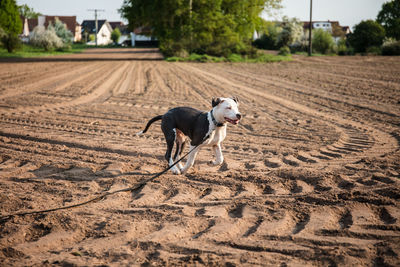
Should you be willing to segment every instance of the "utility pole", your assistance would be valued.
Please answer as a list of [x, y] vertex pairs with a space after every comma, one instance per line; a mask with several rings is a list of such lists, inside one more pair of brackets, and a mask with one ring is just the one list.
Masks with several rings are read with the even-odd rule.
[[97, 12], [102, 12], [100, 11], [104, 12], [106, 10], [100, 9], [88, 9], [88, 11], [94, 11], [95, 13], [95, 43], [96, 47], [98, 45], [97, 42], [98, 24], [97, 15]]
[[310, 14], [309, 31], [309, 48], [308, 55], [311, 56], [312, 54], [312, 0], [310, 0]]
[[189, 53], [192, 53], [192, 40], [193, 42], [192, 38], [193, 40], [192, 35], [193, 30], [192, 27], [192, 0], [189, 0], [189, 16], [190, 22], [189, 20], [190, 26], [190, 45], [189, 49], [190, 49]]

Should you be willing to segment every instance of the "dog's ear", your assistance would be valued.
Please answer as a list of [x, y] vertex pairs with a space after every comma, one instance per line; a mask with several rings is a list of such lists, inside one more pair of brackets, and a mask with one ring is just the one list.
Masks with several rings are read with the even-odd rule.
[[239, 104], [239, 100], [237, 96], [233, 96], [232, 99], [237, 103], [235, 104]]
[[223, 102], [225, 100], [221, 100], [221, 98], [213, 98], [212, 101], [212, 107], [214, 107]]

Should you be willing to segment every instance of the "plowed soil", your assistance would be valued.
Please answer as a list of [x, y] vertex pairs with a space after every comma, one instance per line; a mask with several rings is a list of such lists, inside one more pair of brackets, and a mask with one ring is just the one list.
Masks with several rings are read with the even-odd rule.
[[[94, 50], [81, 54], [37, 59], [0, 61], [0, 235], [0, 266], [45, 266], [50, 265], [73, 266], [199, 265], [348, 266], [400, 266], [400, 59], [396, 57], [295, 57], [292, 62], [266, 64], [222, 63], [215, 64], [173, 63], [163, 62], [157, 50], [146, 49]], [[239, 126], [228, 125], [227, 137], [223, 144], [225, 162], [220, 166], [209, 165], [214, 158], [210, 149], [201, 149], [194, 167], [185, 175], [165, 174], [136, 191], [119, 193], [77, 208], [24, 216], [3, 217], [16, 212], [46, 209], [78, 203], [102, 194], [132, 186], [163, 170], [167, 165], [164, 156], [166, 145], [157, 121], [142, 138], [134, 134], [142, 129], [149, 119], [177, 106], [188, 106], [210, 111], [212, 97], [234, 95], [240, 98], [240, 110], [244, 116]]]

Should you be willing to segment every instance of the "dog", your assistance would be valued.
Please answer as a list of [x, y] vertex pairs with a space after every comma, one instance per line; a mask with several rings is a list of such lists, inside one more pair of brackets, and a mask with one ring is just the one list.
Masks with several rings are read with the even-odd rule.
[[[237, 97], [225, 98], [212, 98], [212, 108], [210, 112], [205, 112], [189, 107], [178, 107], [171, 109], [163, 115], [159, 115], [149, 120], [144, 130], [136, 134], [139, 136], [147, 132], [151, 124], [161, 119], [161, 128], [165, 137], [167, 145], [167, 149], [165, 154], [165, 158], [170, 166], [180, 159], [188, 138], [190, 139], [190, 153], [184, 168], [180, 162], [170, 169], [175, 174], [185, 174], [193, 165], [197, 154], [201, 147], [208, 145], [213, 147], [216, 157], [215, 161], [211, 162], [215, 165], [219, 165], [223, 163], [224, 159], [221, 149], [221, 142], [226, 138], [226, 130], [228, 122], [234, 125], [238, 124], [242, 116], [238, 109], [239, 103]], [[173, 158], [172, 153], [174, 142], [176, 145], [176, 151]]]

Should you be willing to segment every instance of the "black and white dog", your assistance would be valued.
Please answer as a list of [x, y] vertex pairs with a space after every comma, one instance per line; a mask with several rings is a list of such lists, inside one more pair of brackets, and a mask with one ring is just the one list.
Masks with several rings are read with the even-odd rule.
[[[202, 146], [211, 145], [215, 151], [216, 159], [213, 163], [215, 166], [221, 164], [224, 160], [221, 149], [221, 142], [226, 138], [226, 126], [227, 122], [237, 125], [242, 116], [238, 109], [238, 102], [237, 98], [218, 98], [212, 100], [212, 110], [208, 112], [204, 112], [190, 107], [181, 107], [173, 108], [163, 115], [156, 116], [149, 121], [143, 131], [136, 134], [141, 135], [146, 132], [152, 123], [162, 119], [161, 128], [165, 136], [167, 147], [165, 157], [171, 167], [175, 161], [179, 160], [186, 143], [186, 137], [190, 137], [190, 150], [194, 149], [189, 155], [186, 163], [184, 167], [179, 163], [171, 169], [174, 174], [186, 173], [189, 168], [193, 166], [197, 153]], [[176, 142], [176, 151], [172, 159], [172, 152], [174, 144]]]

